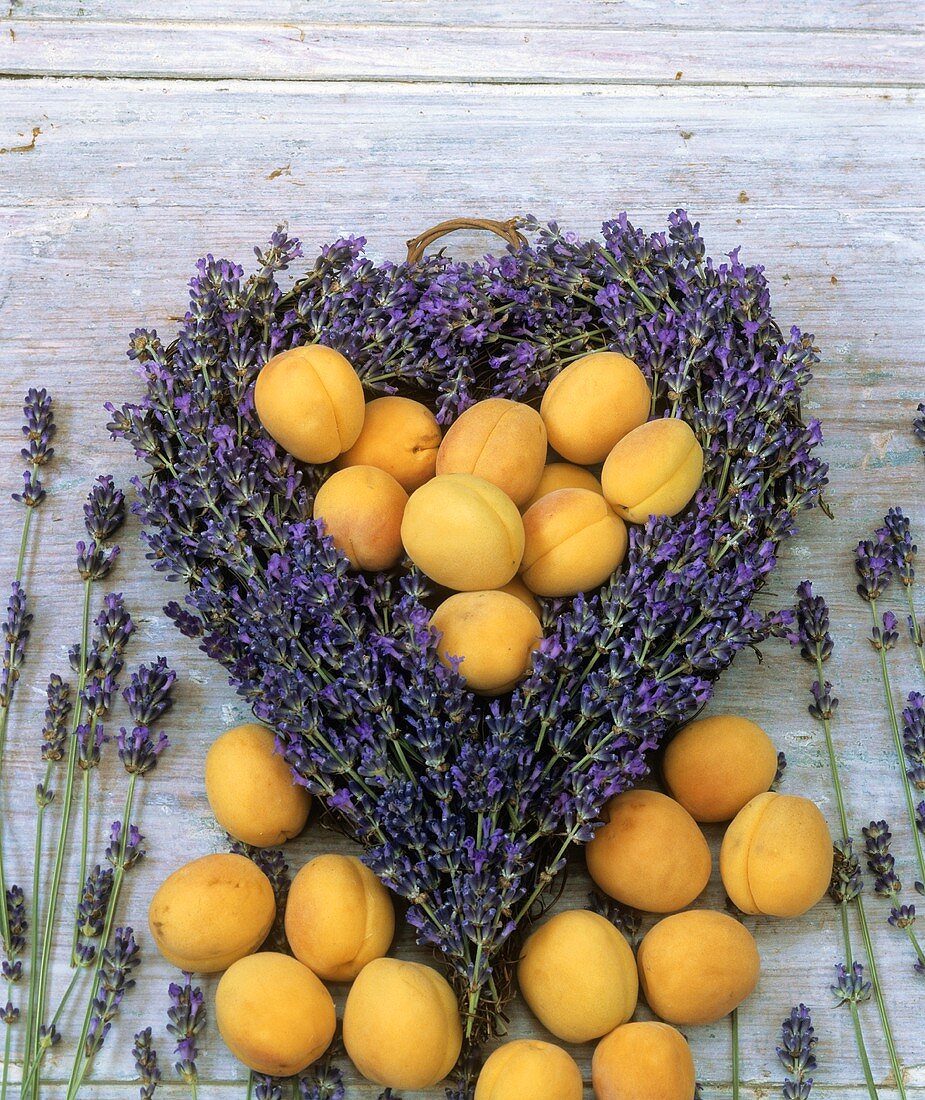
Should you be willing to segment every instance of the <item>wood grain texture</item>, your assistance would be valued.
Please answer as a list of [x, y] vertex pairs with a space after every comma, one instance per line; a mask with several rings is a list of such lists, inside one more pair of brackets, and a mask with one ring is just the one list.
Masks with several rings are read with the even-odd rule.
[[[9, 564], [18, 538], [18, 517], [7, 495], [18, 487], [18, 401], [29, 384], [48, 385], [57, 399], [62, 433], [28, 571], [37, 621], [9, 744], [2, 824], [14, 881], [29, 871], [44, 676], [62, 670], [79, 625], [79, 584], [71, 564], [83, 497], [95, 473], [111, 470], [122, 483], [138, 471], [129, 454], [108, 440], [101, 403], [139, 392], [124, 352], [127, 331], [142, 323], [171, 332], [195, 258], [207, 250], [243, 261], [281, 219], [313, 248], [342, 232], [364, 232], [373, 256], [400, 256], [406, 238], [453, 213], [503, 216], [527, 210], [589, 234], [620, 208], [651, 229], [679, 204], [701, 221], [712, 256], [742, 244], [744, 258], [766, 264], [780, 320], [814, 331], [824, 359], [807, 404], [824, 421], [835, 521], [810, 513], [763, 600], [767, 607], [789, 599], [798, 580], [811, 575], [831, 602], [838, 648], [829, 669], [842, 703], [836, 729], [853, 821], [885, 816], [896, 822], [899, 865], [911, 880], [911, 846], [874, 657], [866, 644], [867, 608], [854, 596], [851, 549], [894, 503], [905, 506], [924, 541], [923, 459], [909, 428], [915, 405], [925, 397], [922, 286], [925, 226], [920, 184], [925, 145], [917, 9], [893, 3], [767, 3], [708, 4], [547, 0], [512, 5], [466, 0], [447, 29], [445, 5], [411, 0], [377, 3], [282, 0], [267, 23], [265, 5], [121, 1], [97, 7], [25, 0], [4, 27], [0, 69], [42, 73], [42, 79], [0, 81], [0, 149], [0, 180], [0, 455], [0, 556]], [[138, 928], [149, 958], [85, 1095], [105, 1100], [135, 1096], [128, 1048], [133, 1030], [150, 1023], [160, 1046], [167, 1100], [187, 1095], [173, 1077], [164, 1015], [170, 970], [154, 954], [144, 926], [147, 900], [162, 877], [184, 859], [223, 845], [202, 792], [202, 762], [211, 736], [246, 715], [220, 670], [170, 628], [160, 609], [179, 590], [149, 570], [133, 524], [109, 587], [124, 592], [139, 625], [129, 664], [163, 653], [180, 671], [179, 702], [168, 724], [174, 748], [145, 787], [139, 819], [149, 838], [149, 859], [129, 880], [121, 917]], [[798, 999], [814, 1006], [820, 1038], [819, 1097], [862, 1100], [848, 1015], [831, 1006], [831, 968], [841, 951], [830, 909], [823, 903], [799, 922], [751, 921], [766, 964], [758, 993], [742, 1011], [744, 1097], [773, 1096], [780, 1072], [772, 1052], [780, 1020]], [[832, 820], [832, 796], [818, 731], [805, 710], [808, 670], [779, 642], [767, 647], [763, 665], [745, 653], [719, 686], [713, 710], [742, 710], [766, 727], [791, 760], [785, 789], [815, 797]], [[873, 896], [868, 904], [911, 1097], [925, 1099], [925, 1028], [907, 946]], [[723, 1024], [689, 1031], [707, 1099], [729, 1095], [729, 1029]], [[203, 1100], [245, 1097], [242, 1075], [211, 1030], [201, 1062]], [[101, 827], [116, 816], [124, 792], [123, 774], [111, 751], [101, 771], [94, 816]], [[287, 852], [295, 868], [316, 852], [350, 846], [315, 823]], [[918, 684], [906, 642], [891, 655], [897, 696]], [[872, 1005], [864, 1013], [877, 1081], [887, 1082], [886, 1061]], [[53, 1060], [49, 1100], [62, 1098], [69, 1051], [62, 1046]], [[589, 885], [577, 860], [561, 904], [582, 904]], [[523, 1006], [514, 1004], [511, 1034], [538, 1034]], [[514, 58], [515, 29], [530, 25], [536, 41]], [[380, 1091], [351, 1080], [348, 1097], [375, 1100]], [[60, 77], [71, 71], [127, 74], [107, 81]], [[472, 255], [485, 239], [452, 239], [452, 250]], [[687, 52], [680, 83], [670, 65], [674, 50]], [[814, 88], [830, 75], [858, 87]], [[398, 949], [424, 959], [403, 930]], [[716, 872], [706, 901], [722, 904]], [[77, 889], [71, 868], [64, 897], [70, 905]], [[587, 1074], [590, 1050], [573, 1051]], [[715, 85], [752, 79], [768, 87]]]
[[925, 39], [913, 32], [820, 30], [810, 35], [777, 28], [747, 33], [716, 27], [700, 29], [603, 26], [594, 29], [565, 27], [437, 27], [396, 23], [360, 26], [274, 22], [132, 22], [18, 19], [0, 26], [0, 73], [20, 76], [47, 75], [270, 79], [282, 77], [303, 81], [388, 80], [508, 82], [522, 84], [643, 84], [858, 85], [911, 86], [923, 83], [922, 50]]

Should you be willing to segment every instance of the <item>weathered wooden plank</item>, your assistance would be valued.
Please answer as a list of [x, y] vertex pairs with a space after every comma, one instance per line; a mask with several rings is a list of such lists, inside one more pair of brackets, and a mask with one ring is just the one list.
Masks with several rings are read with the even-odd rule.
[[[826, 423], [836, 520], [808, 515], [802, 540], [788, 549], [764, 605], [784, 602], [803, 575], [813, 576], [831, 601], [838, 648], [828, 670], [842, 701], [837, 732], [852, 817], [859, 824], [876, 815], [902, 822], [901, 788], [866, 632], [869, 613], [853, 593], [851, 549], [891, 504], [904, 504], [923, 539], [922, 459], [907, 424], [925, 389], [920, 288], [925, 223], [918, 193], [922, 132], [920, 92], [663, 89], [389, 87], [65, 80], [0, 84], [1, 146], [29, 145], [32, 127], [42, 128], [30, 152], [0, 155], [0, 455], [14, 457], [20, 447], [15, 406], [27, 384], [47, 384], [59, 399], [62, 433], [32, 565], [36, 627], [7, 757], [17, 784], [1, 803], [13, 879], [22, 880], [31, 855], [32, 788], [39, 776], [40, 675], [66, 666], [65, 650], [78, 628], [79, 587], [72, 564], [82, 498], [94, 473], [111, 469], [123, 483], [136, 469], [129, 456], [106, 438], [100, 402], [138, 392], [123, 352], [126, 332], [141, 321], [169, 329], [195, 256], [208, 249], [243, 259], [280, 217], [312, 244], [344, 231], [366, 231], [376, 255], [398, 255], [407, 236], [457, 210], [505, 215], [518, 207], [549, 215], [584, 233], [624, 206], [639, 223], [653, 228], [680, 202], [701, 218], [711, 254], [742, 244], [744, 256], [767, 264], [780, 318], [814, 330], [825, 360], [807, 406]], [[106, 1100], [130, 1094], [130, 1033], [152, 1023], [168, 1079], [171, 1060], [164, 1017], [169, 969], [154, 957], [144, 924], [147, 901], [162, 876], [187, 857], [222, 845], [201, 790], [201, 766], [211, 735], [245, 715], [219, 670], [169, 627], [159, 608], [179, 591], [149, 570], [132, 527], [112, 587], [124, 591], [141, 626], [129, 664], [163, 653], [181, 669], [178, 705], [167, 724], [175, 747], [146, 786], [140, 821], [149, 838], [149, 858], [128, 885], [122, 914], [138, 929], [149, 957], [86, 1094]], [[814, 1005], [820, 1037], [819, 1097], [862, 1098], [849, 1017], [833, 1007], [828, 988], [841, 947], [824, 903], [799, 922], [754, 922], [765, 963], [761, 987], [742, 1012], [743, 1071], [750, 1100], [780, 1080], [773, 1050], [778, 1022], [798, 998]], [[830, 812], [831, 796], [818, 731], [804, 710], [809, 670], [780, 643], [768, 646], [761, 667], [746, 653], [720, 685], [713, 708], [747, 712], [768, 729], [791, 759], [786, 788], [813, 796]], [[886, 926], [878, 899], [870, 898], [875, 940], [913, 1097], [925, 1097], [925, 1029], [912, 1012], [915, 982], [905, 940]], [[689, 1032], [708, 1096], [729, 1095], [729, 1031], [725, 1024]], [[203, 1099], [245, 1095], [240, 1074], [212, 1029], [201, 1063]], [[94, 821], [106, 825], [121, 804], [125, 781], [111, 749], [102, 770]], [[313, 827], [289, 849], [294, 866], [324, 849], [347, 850], [343, 839]], [[883, 1081], [887, 1065], [872, 1005], [864, 1009], [876, 1075]], [[0, 560], [9, 564], [18, 536], [9, 505], [1, 503]], [[893, 654], [897, 692], [917, 685], [906, 642]], [[560, 905], [581, 905], [589, 886], [578, 861]], [[47, 1097], [58, 1100], [68, 1068], [66, 1047], [56, 1053]], [[0, 461], [0, 503], [20, 482], [15, 461]], [[512, 1035], [539, 1034], [522, 1005], [514, 1005]], [[909, 878], [911, 838], [897, 826], [897, 858]], [[351, 1080], [349, 1096], [373, 1100], [379, 1091]], [[704, 900], [719, 906], [722, 896], [716, 871]], [[458, 239], [449, 247], [469, 253], [483, 240]], [[72, 859], [63, 897], [73, 899], [76, 886]], [[590, 1049], [574, 1051], [587, 1075]], [[165, 1097], [188, 1095], [170, 1082]], [[399, 950], [413, 952], [403, 929]]]
[[601, 27], [591, 34], [585, 29], [535, 27], [523, 28], [375, 24], [363, 26], [271, 22], [251, 23], [160, 23], [18, 19], [0, 26], [0, 74], [225, 78], [287, 78], [303, 81], [384, 80], [537, 83], [823, 85], [858, 85], [909, 86], [923, 83], [922, 38], [915, 32], [838, 31], [820, 30], [810, 35], [777, 29], [747, 33], [716, 27], [702, 30]]
[[[472, 0], [453, 6], [451, 20], [446, 5], [438, 0], [281, 0], [273, 5], [273, 17], [285, 22], [355, 24], [380, 23], [446, 25], [465, 25], [601, 27], [722, 27], [734, 29], [786, 28], [796, 30], [837, 29], [886, 30], [923, 28], [925, 19], [919, 6], [894, 0], [841, 0], [824, 4], [807, 4], [801, 0], [777, 0], [773, 5], [760, 0], [719, 0], [706, 6], [684, 0], [516, 0]], [[144, 21], [201, 20], [212, 22], [267, 19], [267, 6], [259, 0], [157, 0], [153, 4], [135, 0], [111, 0], [103, 10], [76, 0], [17, 0], [10, 13], [21, 18], [59, 18], [91, 21], [102, 17], [112, 20], [135, 19]]]

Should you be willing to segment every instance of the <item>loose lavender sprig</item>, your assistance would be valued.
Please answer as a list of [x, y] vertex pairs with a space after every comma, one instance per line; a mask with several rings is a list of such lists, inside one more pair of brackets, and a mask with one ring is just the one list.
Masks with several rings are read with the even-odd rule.
[[[47, 391], [30, 388], [24, 399], [22, 433], [26, 442], [20, 453], [27, 465], [23, 473], [24, 487], [22, 492], [12, 494], [13, 500], [23, 505], [25, 509], [15, 572], [10, 588], [3, 642], [2, 665], [0, 669], [0, 777], [3, 772], [11, 706], [22, 663], [32, 620], [23, 579], [32, 522], [36, 510], [45, 500], [46, 494], [41, 478], [41, 469], [53, 458], [54, 450], [51, 443], [56, 431], [52, 400]], [[10, 953], [10, 931], [6, 912], [0, 903], [0, 938], [4, 952]], [[0, 899], [6, 896], [6, 882], [3, 838], [0, 834]]]
[[895, 868], [895, 859], [891, 851], [892, 834], [886, 820], [870, 821], [863, 830], [868, 868], [874, 876], [874, 889], [876, 894], [887, 899], [891, 904], [890, 916], [886, 919], [890, 925], [905, 932], [916, 955], [915, 969], [917, 973], [925, 973], [925, 952], [914, 930], [916, 915], [915, 905], [901, 904], [902, 885]]
[[205, 1000], [201, 988], [192, 984], [192, 973], [184, 972], [184, 984], [171, 983], [168, 990], [170, 1001], [167, 1030], [176, 1038], [175, 1054], [179, 1057], [173, 1069], [190, 1086], [191, 1096], [195, 1100], [198, 1094], [198, 1075], [196, 1060], [200, 1052], [196, 1039], [206, 1026]]
[[[346, 1092], [341, 1071], [332, 1065], [328, 1057], [311, 1067], [298, 1078], [297, 1087], [300, 1100], [345, 1100]], [[393, 1100], [401, 1100], [397, 1096]]]
[[158, 1066], [158, 1056], [152, 1041], [152, 1029], [148, 1027], [135, 1034], [134, 1038], [133, 1053], [136, 1069], [140, 1078], [139, 1100], [152, 1100], [161, 1080], [161, 1071]]
[[[170, 745], [166, 735], [155, 731], [148, 725], [140, 724], [140, 720], [157, 721], [172, 705], [171, 694], [176, 675], [163, 658], [159, 658], [150, 666], [142, 664], [132, 674], [129, 684], [123, 692], [130, 714], [137, 723], [130, 732], [123, 727], [118, 737], [118, 754], [128, 777], [127, 793], [121, 819], [112, 824], [107, 858], [112, 867], [113, 878], [104, 916], [101, 943], [107, 944], [116, 916], [125, 874], [144, 857], [143, 836], [131, 822], [138, 780], [155, 769], [161, 754]], [[98, 964], [92, 980], [90, 998], [79, 1041], [84, 1044], [92, 1030], [92, 1006], [99, 986], [105, 977]]]
[[891, 508], [884, 518], [884, 527], [877, 531], [877, 538], [892, 545], [896, 575], [900, 582], [904, 593], [908, 609], [907, 622], [910, 636], [916, 653], [921, 674], [925, 677], [925, 638], [917, 613], [914, 588], [915, 582], [915, 562], [918, 550], [913, 538], [909, 520], [900, 508]]
[[[405, 900], [420, 942], [441, 950], [458, 990], [470, 1042], [484, 1037], [498, 1018], [520, 924], [542, 908], [572, 846], [592, 836], [603, 802], [645, 775], [648, 755], [669, 729], [693, 715], [738, 650], [765, 639], [771, 625], [749, 607], [775, 563], [778, 544], [794, 532], [797, 512], [818, 502], [827, 472], [816, 456], [820, 425], [801, 420], [800, 396], [818, 358], [811, 338], [794, 329], [782, 333], [772, 315], [767, 280], [735, 252], [718, 264], [707, 258], [698, 227], [678, 210], [664, 233], [644, 234], [620, 214], [592, 241], [525, 219], [528, 243], [474, 265], [432, 255], [419, 263], [373, 264], [359, 239], [326, 247], [308, 274], [285, 293], [277, 280], [301, 249], [278, 232], [250, 278], [235, 264], [207, 257], [193, 282], [188, 320], [169, 348], [152, 332], [134, 332], [129, 349], [147, 391], [141, 404], [111, 409], [113, 433], [128, 440], [148, 468], [139, 486], [139, 509], [154, 566], [189, 585], [189, 599], [169, 610], [177, 625], [226, 666], [237, 688], [279, 736], [279, 747], [297, 776], [363, 842], [370, 867]], [[320, 472], [300, 466], [265, 435], [253, 410], [253, 381], [273, 353], [319, 339], [339, 349], [353, 362], [372, 394], [402, 390], [432, 400], [445, 424], [485, 391], [533, 401], [561, 368], [589, 350], [619, 349], [638, 362], [652, 385], [654, 415], [680, 415], [691, 424], [706, 451], [705, 484], [689, 511], [634, 531], [623, 572], [597, 593], [547, 605], [546, 637], [529, 676], [511, 696], [484, 708], [437, 659], [428, 606], [431, 586], [419, 575], [359, 577], [309, 518]]]
[[782, 1093], [785, 1100], [809, 1100], [813, 1084], [813, 1074], [817, 1067], [817, 1061], [814, 1052], [817, 1042], [809, 1008], [802, 1004], [792, 1008], [789, 1017], [784, 1020], [781, 1029], [781, 1045], [776, 1048], [777, 1055], [786, 1072]]
[[[814, 593], [811, 581], [803, 581], [796, 590], [797, 602], [794, 611], [794, 629], [782, 628], [792, 645], [799, 646], [800, 656], [815, 668], [816, 676], [810, 687], [811, 702], [808, 708], [810, 715], [822, 725], [842, 837], [835, 842], [833, 876], [830, 892], [838, 907], [846, 958], [850, 967], [855, 963], [847, 906], [853, 904], [857, 912], [871, 984], [892, 1071], [901, 1097], [905, 1098], [903, 1074], [883, 993], [862, 892], [863, 882], [858, 859], [854, 850], [832, 729], [832, 722], [838, 709], [838, 700], [833, 693], [832, 685], [824, 676], [824, 666], [834, 651], [834, 640], [830, 631], [830, 614], [825, 598]], [[863, 1065], [869, 1061], [859, 1014], [854, 1028], [859, 1057]]]
[[916, 885], [925, 884], [925, 847], [917, 825], [916, 808], [912, 792], [913, 788], [906, 775], [904, 748], [897, 715], [887, 657], [887, 652], [894, 647], [898, 639], [895, 616], [890, 612], [883, 613], [882, 622], [878, 614], [877, 601], [890, 584], [897, 564], [894, 541], [889, 528], [880, 528], [873, 539], [863, 541], [856, 547], [856, 570], [860, 579], [857, 588], [858, 594], [869, 604], [872, 619], [871, 644], [877, 653], [884, 695], [898, 763], [902, 766], [903, 786], [909, 825], [912, 833], [919, 875]]
[[[41, 1084], [41, 1061], [46, 1051], [39, 1048], [39, 1030], [45, 1019], [46, 1001], [62, 876], [69, 837], [74, 788], [80, 744], [78, 732], [83, 724], [95, 729], [107, 716], [124, 662], [124, 650], [135, 628], [120, 594], [109, 594], [104, 599], [102, 609], [95, 619], [92, 641], [90, 634], [90, 598], [92, 578], [84, 579], [84, 594], [81, 641], [70, 653], [71, 662], [78, 674], [75, 706], [71, 708], [66, 770], [63, 787], [62, 810], [57, 837], [54, 862], [42, 932], [40, 957], [31, 971], [26, 1050], [24, 1060], [24, 1078], [31, 1081], [30, 1092], [23, 1091], [23, 1096], [37, 1100]], [[86, 849], [81, 847], [81, 883], [86, 878]], [[38, 894], [34, 894], [33, 904], [40, 913]], [[33, 1062], [38, 1067], [34, 1076], [30, 1071]], [[97, 484], [108, 488], [107, 478]], [[90, 493], [90, 500], [95, 499], [95, 490]]]

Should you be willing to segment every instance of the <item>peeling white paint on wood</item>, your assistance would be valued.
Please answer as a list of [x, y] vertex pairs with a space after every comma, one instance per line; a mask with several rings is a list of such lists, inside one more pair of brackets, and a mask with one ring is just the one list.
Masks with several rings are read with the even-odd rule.
[[[801, 578], [811, 575], [831, 602], [838, 648], [828, 671], [841, 700], [837, 730], [850, 811], [857, 826], [882, 815], [897, 823], [897, 857], [911, 881], [911, 843], [902, 822], [902, 793], [867, 633], [869, 612], [854, 595], [851, 549], [894, 503], [906, 507], [925, 541], [922, 456], [909, 427], [915, 405], [925, 397], [922, 294], [925, 218], [920, 192], [925, 126], [922, 98], [921, 11], [893, 2], [703, 4], [694, 0], [540, 0], [508, 4], [471, 0], [448, 9], [432, 0], [280, 0], [269, 19], [265, 4], [216, 0], [113, 0], [104, 11], [69, 0], [21, 0], [1, 27], [0, 70], [42, 77], [0, 81], [0, 148], [33, 147], [0, 155], [0, 450], [0, 501], [18, 487], [18, 401], [29, 384], [46, 385], [57, 398], [61, 431], [28, 573], [37, 621], [6, 757], [15, 785], [3, 793], [2, 812], [13, 881], [29, 870], [44, 676], [66, 669], [66, 647], [77, 639], [79, 586], [71, 564], [83, 497], [95, 473], [112, 471], [122, 483], [138, 471], [128, 454], [107, 439], [101, 403], [138, 393], [124, 350], [126, 334], [139, 323], [170, 333], [196, 256], [208, 250], [244, 261], [281, 219], [312, 248], [343, 231], [363, 232], [375, 256], [399, 256], [408, 237], [449, 215], [535, 212], [587, 233], [620, 208], [651, 229], [679, 204], [700, 221], [713, 256], [735, 247], [767, 266], [780, 320], [814, 331], [824, 361], [806, 406], [825, 425], [835, 521], [808, 514], [800, 541], [788, 549], [763, 606], [784, 604]], [[149, 839], [149, 859], [128, 882], [121, 918], [142, 930], [148, 961], [86, 1094], [105, 1100], [133, 1096], [130, 1035], [153, 1024], [167, 1080], [160, 1096], [180, 1098], [164, 1026], [169, 969], [154, 957], [145, 928], [146, 903], [160, 879], [183, 859], [222, 846], [202, 790], [202, 764], [211, 736], [246, 714], [220, 670], [168, 626], [160, 607], [180, 592], [148, 568], [133, 525], [111, 587], [123, 591], [141, 627], [129, 663], [163, 654], [180, 670], [179, 699], [167, 725], [174, 747], [145, 786], [139, 820]], [[828, 986], [841, 943], [825, 903], [798, 922], [751, 921], [765, 960], [760, 989], [741, 1014], [745, 1098], [773, 1095], [781, 1073], [772, 1053], [780, 1020], [798, 999], [814, 1006], [820, 1041], [819, 1097], [862, 1100], [848, 1014], [833, 1008]], [[785, 789], [808, 794], [832, 811], [821, 737], [805, 709], [808, 669], [779, 642], [768, 646], [762, 666], [744, 653], [719, 687], [714, 709], [742, 710], [764, 725], [791, 759]], [[906, 942], [884, 924], [885, 909], [871, 896], [869, 906], [889, 1003], [913, 1098], [925, 1099], [925, 1027]], [[725, 1023], [689, 1031], [707, 1098], [729, 1095], [729, 1030]], [[239, 1071], [211, 1029], [201, 1063], [203, 1100], [245, 1096]], [[93, 808], [99, 833], [122, 805], [123, 775], [110, 750]], [[295, 867], [319, 850], [349, 848], [344, 839], [313, 826], [287, 853]], [[908, 644], [891, 653], [897, 693], [918, 686]], [[3, 503], [0, 558], [8, 567], [18, 538], [15, 509]], [[878, 1081], [888, 1074], [872, 1005], [863, 1011]], [[582, 904], [589, 884], [576, 864], [561, 904]], [[69, 1066], [59, 1050], [46, 1096], [58, 1100]], [[513, 1006], [512, 1035], [539, 1033], [521, 1006]], [[352, 1080], [348, 1096], [373, 1100], [380, 1091]], [[447, 246], [467, 255], [488, 242], [466, 237]], [[125, 74], [109, 81], [67, 77], [74, 73]], [[706, 901], [723, 903], [715, 871]], [[65, 884], [65, 907], [77, 892], [72, 870]], [[589, 1050], [574, 1051], [587, 1073]]]

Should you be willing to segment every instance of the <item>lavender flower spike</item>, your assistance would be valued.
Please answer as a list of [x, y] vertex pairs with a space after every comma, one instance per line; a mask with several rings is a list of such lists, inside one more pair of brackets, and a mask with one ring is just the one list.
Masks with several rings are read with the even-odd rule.
[[93, 1014], [84, 1045], [85, 1061], [78, 1080], [83, 1079], [92, 1060], [102, 1047], [124, 997], [135, 985], [135, 980], [130, 976], [140, 961], [140, 951], [131, 928], [116, 928], [111, 946], [104, 950], [99, 990], [93, 1004]]
[[139, 1100], [152, 1100], [161, 1079], [161, 1072], [158, 1066], [157, 1052], [153, 1045], [152, 1038], [152, 1029], [148, 1027], [135, 1034], [133, 1048], [136, 1069], [140, 1078]]
[[907, 698], [907, 704], [902, 713], [903, 746], [906, 758], [908, 780], [917, 791], [925, 791], [925, 695], [912, 691]]
[[123, 492], [115, 486], [112, 476], [104, 475], [98, 478], [91, 489], [84, 507], [85, 526], [89, 537], [97, 543], [107, 543], [121, 527], [125, 518], [125, 504]]
[[776, 1052], [787, 1074], [783, 1088], [783, 1100], [808, 1100], [813, 1086], [812, 1072], [818, 1067], [814, 1051], [817, 1042], [809, 1008], [802, 1004], [792, 1008], [789, 1017], [782, 1022], [781, 1043]]
[[192, 973], [184, 972], [184, 984], [170, 983], [169, 990], [170, 1004], [167, 1029], [177, 1040], [175, 1049], [178, 1059], [174, 1067], [178, 1075], [195, 1089], [198, 1079], [196, 1060], [199, 1053], [196, 1038], [206, 1025], [205, 1001], [201, 988], [192, 984]]
[[[330, 1064], [330, 1060], [326, 1059], [312, 1067], [298, 1078], [298, 1090], [300, 1100], [345, 1100], [346, 1091], [340, 1070]], [[401, 1100], [397, 1096], [393, 1100]]]

